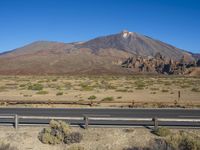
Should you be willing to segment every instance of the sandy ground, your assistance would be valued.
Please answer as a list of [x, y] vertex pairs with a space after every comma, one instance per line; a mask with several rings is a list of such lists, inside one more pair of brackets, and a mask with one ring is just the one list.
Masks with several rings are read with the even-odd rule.
[[[11, 146], [16, 147], [20, 150], [66, 150], [71, 147], [78, 146], [80, 146], [84, 148], [84, 150], [123, 150], [124, 148], [137, 147], [147, 147], [156, 139], [161, 138], [151, 133], [151, 130], [146, 128], [130, 128], [126, 129], [120, 128], [90, 128], [86, 130], [81, 128], [75, 127], [77, 128], [72, 128], [72, 131], [76, 131], [80, 132], [83, 136], [83, 141], [82, 139], [81, 143], [68, 145], [65, 144], [53, 145], [42, 144], [38, 139], [38, 133], [44, 128], [40, 127], [21, 127], [16, 131], [14, 128], [10, 127], [4, 127], [0, 126], [0, 143], [10, 143]], [[190, 129], [182, 129], [183, 130], [189, 133], [191, 133], [195, 135], [200, 135], [200, 130]], [[171, 132], [175, 134], [179, 131], [181, 131], [181, 129], [175, 129], [171, 129]]]
[[123, 148], [127, 148], [133, 146], [143, 146], [148, 145], [149, 141], [155, 138], [156, 136], [152, 134], [151, 134], [149, 130], [144, 128], [138, 128], [134, 129], [134, 128], [129, 129], [105, 128], [90, 128], [86, 130], [78, 128], [74, 128], [71, 130], [76, 131], [78, 131], [83, 134], [83, 140], [78, 144], [67, 145], [63, 144], [57, 145], [51, 146], [53, 145], [47, 145], [43, 144], [39, 141], [37, 137], [39, 132], [41, 131], [42, 127], [20, 127], [17, 131], [11, 127], [2, 127], [1, 125], [0, 130], [0, 142], [6, 143], [10, 143], [12, 147], [13, 146], [16, 147], [20, 150], [66, 150], [71, 146], [78, 145], [82, 147], [86, 150], [123, 150]]

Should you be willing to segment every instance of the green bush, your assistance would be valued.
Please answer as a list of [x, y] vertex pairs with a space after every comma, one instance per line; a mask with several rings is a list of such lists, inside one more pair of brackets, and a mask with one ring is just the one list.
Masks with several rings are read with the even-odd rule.
[[55, 78], [51, 80], [53, 81], [51, 82], [55, 82], [59, 79]]
[[135, 90], [144, 90], [144, 87], [136, 87]]
[[35, 94], [42, 94], [40, 95], [47, 94], [48, 94], [48, 91], [39, 91]]
[[103, 101], [113, 101], [115, 99], [112, 97], [106, 97], [101, 100]]
[[164, 127], [162, 127], [158, 128], [155, 132], [155, 134], [157, 134], [159, 136], [165, 137], [171, 134], [170, 130], [168, 128]]
[[154, 88], [150, 88], [150, 90], [154, 91], [158, 91], [160, 89], [158, 88], [152, 87]]
[[160, 91], [165, 93], [170, 91], [166, 89], [163, 89]]
[[114, 91], [118, 92], [128, 92], [128, 90], [126, 89], [118, 89]]
[[144, 81], [139, 80], [135, 82], [136, 88], [134, 89], [139, 90], [140, 90], [144, 89], [146, 85]]
[[93, 89], [93, 87], [88, 84], [90, 83], [82, 83], [78, 85], [80, 86], [82, 91], [92, 91]]
[[63, 92], [59, 92], [55, 94], [58, 96], [63, 95]]
[[94, 95], [91, 96], [87, 99], [92, 100], [96, 99], [96, 96]]
[[39, 83], [31, 85], [28, 86], [28, 90], [39, 90], [37, 91], [43, 90], [43, 85], [41, 84], [37, 84]]
[[24, 87], [28, 84], [20, 84], [19, 87]]

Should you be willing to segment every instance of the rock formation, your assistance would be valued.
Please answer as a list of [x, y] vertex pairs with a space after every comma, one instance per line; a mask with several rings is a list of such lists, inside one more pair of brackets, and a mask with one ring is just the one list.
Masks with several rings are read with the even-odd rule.
[[137, 56], [130, 57], [121, 64], [122, 67], [129, 68], [135, 72], [151, 73], [166, 74], [170, 75], [171, 74], [185, 74], [186, 70], [189, 68], [199, 66], [199, 60], [197, 63], [194, 61], [189, 63], [184, 60], [184, 57], [182, 57], [179, 61], [175, 61], [171, 59], [168, 59], [164, 57], [159, 53], [156, 53], [154, 57], [150, 56], [147, 57]]

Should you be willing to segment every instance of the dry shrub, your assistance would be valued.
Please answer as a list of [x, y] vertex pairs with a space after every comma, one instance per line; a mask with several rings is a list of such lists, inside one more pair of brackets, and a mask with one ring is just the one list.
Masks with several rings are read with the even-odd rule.
[[82, 139], [82, 135], [78, 132], [75, 132], [71, 133], [65, 136], [64, 141], [65, 144], [79, 143], [80, 143]]
[[174, 149], [163, 139], [156, 139], [152, 141], [150, 141], [149, 145], [151, 146], [147, 147], [134, 147], [126, 148], [123, 150], [176, 150]]
[[[49, 124], [50, 126], [49, 128], [45, 128], [40, 132], [38, 137], [41, 142], [45, 144], [51, 144], [53, 145], [63, 143], [69, 144], [74, 143], [80, 143], [80, 142], [82, 139], [82, 135], [80, 133], [76, 132], [71, 132], [69, 125], [63, 121], [59, 121], [51, 120]], [[66, 142], [67, 141], [69, 142]]]
[[185, 150], [200, 150], [200, 137], [194, 134], [189, 133], [181, 131], [181, 132], [178, 133], [174, 135], [172, 135], [166, 139], [167, 143], [171, 145], [174, 149]]
[[164, 127], [161, 127], [157, 129], [154, 133], [159, 136], [164, 137], [165, 137], [171, 134], [170, 130], [168, 128]]

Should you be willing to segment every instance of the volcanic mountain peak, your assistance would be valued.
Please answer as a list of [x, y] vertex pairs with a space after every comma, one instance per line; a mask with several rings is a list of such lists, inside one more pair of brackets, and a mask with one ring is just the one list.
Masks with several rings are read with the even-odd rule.
[[99, 37], [78, 45], [78, 48], [88, 48], [92, 50], [93, 52], [97, 53], [103, 49], [114, 49], [119, 51], [123, 51], [134, 55], [147, 56], [153, 56], [157, 53], [159, 52], [165, 57], [171, 59], [178, 60], [182, 58], [184, 54], [183, 55], [183, 50], [177, 48], [173, 46], [155, 39], [134, 32], [130, 32], [126, 30], [123, 31], [119, 33], [106, 36]]

